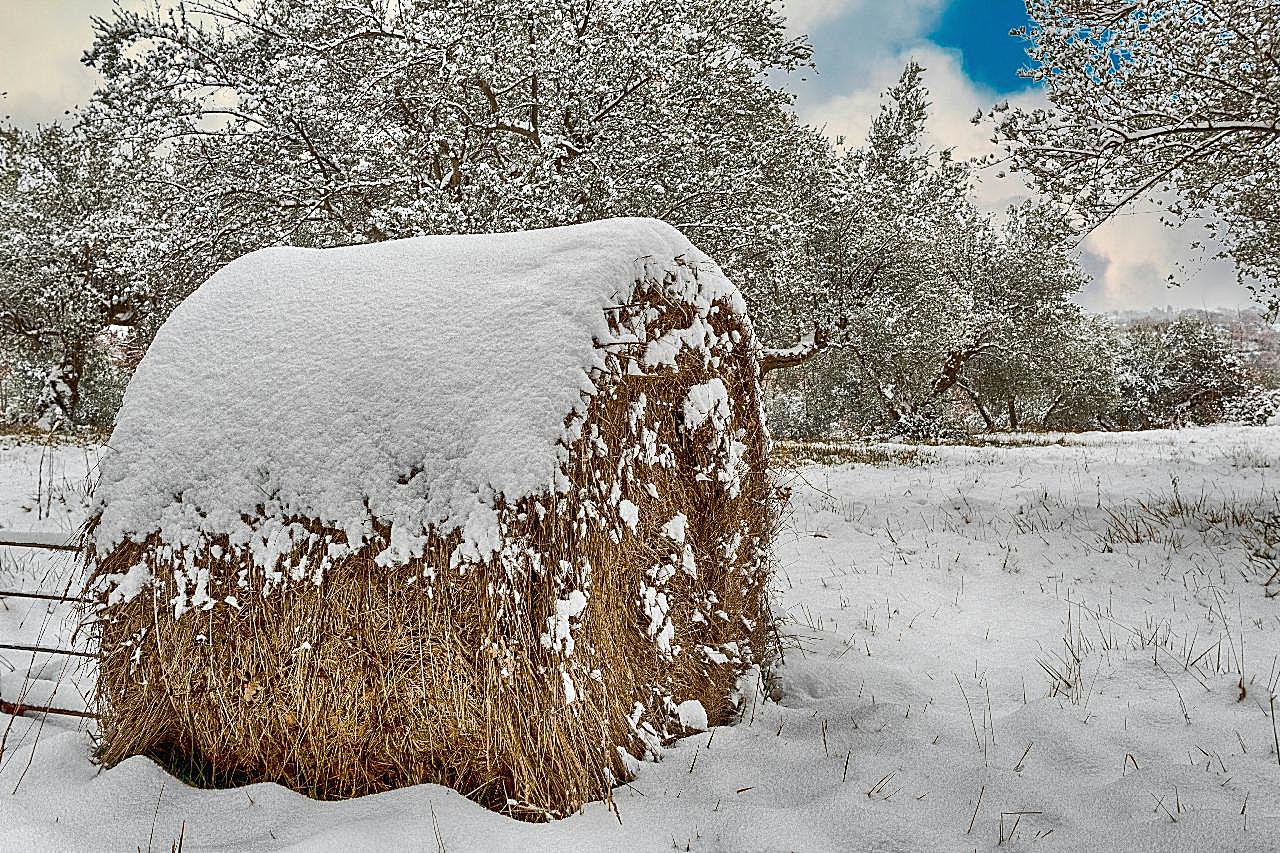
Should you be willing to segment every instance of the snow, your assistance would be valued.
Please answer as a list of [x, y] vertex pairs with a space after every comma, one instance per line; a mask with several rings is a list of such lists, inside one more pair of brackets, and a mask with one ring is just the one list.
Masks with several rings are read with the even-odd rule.
[[705, 709], [698, 700], [687, 700], [678, 704], [676, 709], [678, 718], [683, 729], [692, 732], [699, 732], [708, 730], [708, 717]]
[[667, 595], [657, 587], [641, 584], [639, 605], [650, 621], [646, 632], [653, 638], [660, 652], [665, 655], [670, 656], [673, 650], [674, 626], [669, 617], [669, 603]]
[[27, 545], [55, 550], [77, 550], [77, 538], [74, 533], [48, 532], [41, 531], [23, 532], [16, 532], [0, 530], [0, 545]]
[[137, 563], [122, 574], [109, 576], [108, 580], [112, 587], [108, 600], [109, 606], [130, 601], [134, 598], [153, 581], [152, 571], [145, 563]]
[[[156, 533], [174, 549], [190, 549], [224, 533], [268, 570], [308, 532], [286, 519], [313, 518], [344, 532], [352, 548], [367, 540], [375, 520], [391, 525], [391, 543], [377, 558], [384, 565], [402, 563], [421, 553], [427, 529], [464, 532], [453, 566], [486, 561], [502, 544], [496, 499], [512, 501], [565, 484], [566, 415], [584, 411], [611, 337], [604, 312], [629, 301], [638, 277], [667, 280], [668, 292], [705, 312], [715, 300], [725, 298], [735, 311], [746, 311], [740, 295], [713, 264], [671, 226], [650, 219], [618, 219], [540, 231], [482, 236], [436, 236], [325, 250], [274, 248], [252, 253], [219, 271], [178, 307], [161, 330], [130, 383], [103, 465], [96, 544], [104, 552], [124, 539]], [[696, 311], [690, 325], [649, 343], [644, 359], [666, 365], [682, 347], [708, 345], [715, 333]]]
[[686, 541], [688, 522], [687, 516], [682, 513], [678, 513], [661, 528], [661, 534], [682, 548], [680, 555], [680, 568], [693, 579], [697, 577], [697, 568], [696, 557], [692, 545]]
[[671, 520], [664, 524], [661, 530], [662, 535], [670, 539], [679, 546], [685, 544], [688, 517], [683, 513], [678, 513]]
[[641, 360], [646, 367], [652, 367], [663, 365], [674, 367], [676, 363], [676, 356], [685, 349], [697, 349], [708, 350], [715, 337], [714, 329], [701, 317], [695, 317], [689, 327], [669, 330], [656, 340], [651, 342]]
[[0, 437], [0, 530], [10, 535], [38, 532], [40, 540], [51, 544], [62, 544], [73, 539], [91, 501], [90, 491], [97, 478], [99, 451], [96, 447], [84, 447], [63, 443], [46, 444], [20, 440], [12, 437]]
[[683, 549], [681, 556], [681, 569], [692, 578], [697, 578], [697, 567], [695, 554], [691, 545], [686, 544]]
[[722, 380], [717, 377], [690, 388], [686, 399], [683, 404], [683, 412], [685, 427], [691, 431], [696, 430], [710, 419], [718, 432], [732, 416], [731, 405], [728, 392]]
[[633, 534], [636, 531], [639, 520], [639, 513], [637, 505], [627, 499], [623, 499], [619, 502], [618, 511], [620, 516]]
[[567, 657], [572, 656], [574, 649], [574, 641], [571, 631], [572, 620], [577, 619], [585, 611], [588, 599], [585, 593], [579, 590], [574, 590], [566, 597], [555, 602], [555, 616], [547, 618], [548, 632], [541, 637], [541, 642], [544, 647], [557, 650]]
[[[1009, 438], [1005, 447], [874, 447], [886, 460], [873, 465], [803, 465], [794, 472], [788, 520], [778, 543], [778, 612], [784, 615], [785, 659], [773, 683], [744, 678], [742, 722], [684, 737], [615, 792], [617, 816], [602, 802], [552, 825], [525, 824], [491, 813], [445, 787], [424, 785], [344, 802], [317, 802], [269, 783], [221, 791], [191, 789], [139, 757], [102, 771], [91, 763], [92, 740], [77, 720], [0, 716], [0, 733], [9, 728], [0, 762], [0, 851], [164, 850], [183, 830], [185, 851], [347, 851], [415, 849], [438, 836], [448, 851], [700, 850], [705, 851], [972, 850], [1053, 851], [1267, 851], [1280, 839], [1280, 769], [1275, 751], [1269, 696], [1280, 668], [1280, 610], [1264, 593], [1265, 567], [1250, 561], [1257, 529], [1230, 519], [1280, 512], [1280, 429], [1227, 427], [1131, 434]], [[66, 606], [0, 600], [0, 642], [66, 642], [73, 626], [58, 619]], [[28, 679], [31, 655], [4, 652], [0, 660], [0, 694], [25, 678], [32, 694], [74, 701], [56, 682], [60, 663], [41, 655]], [[0, 583], [61, 583], [72, 569], [67, 555], [41, 552], [35, 569], [0, 559]], [[0, 452], [0, 471], [15, 457], [10, 446]], [[27, 485], [4, 493], [26, 501]]]
[[[74, 540], [91, 503], [91, 486], [97, 475], [98, 448], [62, 443], [38, 443], [0, 436], [0, 590], [74, 595], [80, 584], [75, 553], [5, 545], [6, 540], [59, 546]], [[0, 699], [83, 711], [92, 687], [93, 668], [85, 658], [0, 651]], [[76, 624], [71, 604], [0, 596], [0, 642], [84, 649], [83, 637], [71, 642]], [[9, 718], [0, 713], [0, 739]], [[4, 832], [0, 830], [0, 850], [7, 850]], [[9, 756], [0, 754], [0, 767]], [[0, 827], [7, 826], [1, 816]]]

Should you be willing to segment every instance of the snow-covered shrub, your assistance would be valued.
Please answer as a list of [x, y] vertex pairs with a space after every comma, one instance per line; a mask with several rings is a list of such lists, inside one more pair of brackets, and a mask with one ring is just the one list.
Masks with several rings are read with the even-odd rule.
[[784, 389], [767, 394], [766, 407], [771, 430], [775, 436], [790, 438], [802, 438], [820, 434], [821, 427], [814, 424], [809, 416], [809, 409], [806, 397], [802, 391], [797, 389]]
[[962, 437], [965, 433], [964, 425], [957, 420], [947, 408], [939, 405], [907, 413], [897, 421], [881, 429], [875, 437], [886, 439], [929, 443], [949, 441]]
[[736, 680], [767, 659], [771, 627], [766, 596], [776, 491], [767, 477], [757, 341], [737, 288], [675, 229], [655, 220], [607, 220], [599, 223], [508, 235], [416, 238], [341, 249], [271, 249], [248, 256], [221, 270], [178, 308], [158, 334], [129, 385], [103, 469], [88, 549], [101, 652], [98, 692], [104, 762], [139, 754], [203, 773], [216, 784], [268, 779], [323, 797], [342, 797], [427, 781], [448, 784], [496, 809], [533, 820], [566, 815], [633, 774], [636, 761], [700, 720], [719, 725], [733, 717]]
[[1142, 429], [1222, 422], [1226, 419], [1228, 406], [1247, 391], [1249, 379], [1243, 358], [1224, 331], [1216, 325], [1194, 317], [1183, 317], [1167, 323], [1133, 325], [1124, 330], [1124, 341], [1118, 366], [1120, 401], [1111, 419], [1117, 426]]
[[119, 409], [131, 372], [128, 363], [120, 361], [105, 349], [95, 348], [91, 353], [79, 389], [79, 395], [74, 420], [75, 424], [98, 429], [110, 429]]
[[779, 370], [772, 375], [766, 386], [766, 403], [771, 434], [784, 438], [798, 440], [838, 436], [858, 431], [862, 424], [855, 414], [865, 414], [870, 407], [873, 417], [882, 415], [882, 406], [869, 407], [857, 400], [862, 387], [841, 372], [830, 367], [830, 355], [824, 355], [817, 360], [797, 369]]
[[1224, 420], [1249, 425], [1262, 425], [1275, 424], [1280, 417], [1280, 388], [1253, 388], [1248, 392], [1228, 402], [1224, 409]]
[[36, 366], [12, 353], [6, 354], [0, 348], [0, 425], [29, 425], [34, 422], [34, 413], [39, 395], [43, 373]]
[[1088, 315], [1075, 306], [1060, 306], [1020, 326], [1010, 346], [995, 349], [974, 366], [962, 387], [964, 401], [971, 405], [969, 423], [976, 429], [989, 432], [997, 430], [1077, 430], [1096, 429], [1115, 406], [1118, 393], [1116, 366], [1119, 335], [1110, 321]]
[[86, 349], [82, 366], [73, 387], [59, 370], [60, 363], [50, 364], [44, 353], [14, 348], [7, 353], [0, 347], [0, 424], [41, 427], [46, 431], [86, 428], [103, 429], [111, 426], [129, 376], [129, 368], [105, 348], [94, 345]]

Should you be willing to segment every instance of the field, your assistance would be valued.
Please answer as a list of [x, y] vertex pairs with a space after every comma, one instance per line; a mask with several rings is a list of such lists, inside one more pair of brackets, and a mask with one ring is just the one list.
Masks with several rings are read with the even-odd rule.
[[[793, 493], [778, 551], [777, 606], [783, 617], [784, 660], [771, 677], [744, 681], [741, 723], [681, 740], [616, 793], [614, 810], [601, 803], [556, 824], [519, 823], [486, 811], [451, 790], [427, 785], [346, 802], [315, 802], [271, 784], [221, 791], [193, 790], [138, 757], [105, 772], [91, 762], [92, 736], [76, 718], [0, 715], [0, 851], [170, 850], [179, 840], [186, 851], [277, 850], [596, 850], [783, 851], [787, 850], [1256, 851], [1280, 849], [1280, 739], [1273, 708], [1280, 662], [1280, 582], [1280, 429], [1222, 427], [1169, 432], [1024, 437], [976, 447], [789, 446], [778, 475]], [[0, 444], [0, 529], [72, 530], [87, 509], [96, 449]], [[79, 708], [93, 675], [52, 655], [0, 651], [0, 697]], [[76, 643], [66, 605], [0, 598], [0, 642], [64, 646]], [[0, 547], [0, 589], [60, 589], [76, 581], [69, 556]]]

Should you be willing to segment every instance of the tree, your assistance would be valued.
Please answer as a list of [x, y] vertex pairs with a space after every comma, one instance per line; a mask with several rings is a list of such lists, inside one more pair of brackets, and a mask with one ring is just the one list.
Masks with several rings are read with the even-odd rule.
[[1270, 288], [1280, 279], [1280, 198], [1274, 190], [1280, 173], [1280, 7], [1274, 0], [1027, 0], [1031, 26], [1023, 29], [1034, 66], [1023, 75], [1040, 85], [1051, 106], [1031, 109], [995, 108], [989, 116], [1014, 168], [1024, 173], [1038, 189], [1070, 205], [1088, 226], [1096, 225], [1140, 197], [1163, 204], [1177, 222], [1201, 216], [1236, 264], [1241, 281], [1254, 288], [1253, 279]]
[[781, 304], [777, 322], [811, 330], [808, 346], [796, 348], [796, 361], [830, 350], [817, 370], [824, 375], [783, 380], [784, 384], [804, 383], [842, 407], [819, 406], [828, 418], [840, 417], [852, 428], [863, 432], [885, 422], [897, 424], [920, 413], [955, 335], [965, 336], [968, 305], [960, 270], [951, 262], [964, 254], [956, 247], [981, 220], [968, 198], [969, 178], [967, 165], [926, 147], [922, 140], [929, 111], [922, 67], [909, 62], [897, 84], [887, 90], [862, 146], [848, 149], [824, 171], [823, 207], [811, 236], [823, 286], [802, 291]]
[[1115, 416], [1118, 426], [1144, 429], [1220, 422], [1233, 401], [1247, 393], [1252, 385], [1243, 359], [1223, 330], [1211, 323], [1192, 317], [1182, 317], [1168, 323], [1136, 324], [1126, 328], [1119, 369], [1121, 400]]
[[[965, 398], [984, 408], [970, 380], [981, 365], [1002, 359], [1008, 371], [1016, 363], [1024, 373], [1047, 372], [1053, 363], [1044, 346], [1060, 338], [1054, 330], [1078, 314], [1068, 302], [1085, 281], [1074, 256], [1075, 233], [1065, 226], [1060, 210], [1049, 204], [1027, 203], [1014, 208], [999, 220], [978, 210], [972, 201], [969, 165], [927, 147], [923, 140], [929, 106], [921, 67], [912, 62], [885, 96], [864, 145], [847, 151], [831, 168], [829, 199], [814, 237], [826, 286], [790, 303], [794, 324], [817, 328], [809, 345], [796, 349], [796, 359], [829, 350], [810, 376], [784, 378], [781, 414], [803, 429], [829, 429], [836, 421], [857, 432], [888, 430], [926, 437], [956, 413], [955, 397]], [[816, 393], [820, 402], [805, 407], [799, 401]]]
[[982, 361], [966, 380], [964, 390], [986, 430], [1050, 429], [1081, 430], [1105, 425], [1120, 396], [1117, 375], [1120, 339], [1115, 327], [1105, 319], [1088, 315], [1072, 304], [1063, 304], [1052, 321], [1023, 329], [1020, 341]]
[[103, 360], [103, 332], [110, 327], [138, 327], [158, 294], [150, 286], [163, 279], [158, 273], [144, 273], [153, 258], [152, 248], [168, 239], [163, 225], [150, 216], [147, 193], [139, 192], [138, 177], [145, 169], [110, 144], [57, 125], [28, 132], [12, 128], [0, 129], [0, 348], [7, 360], [37, 367], [43, 376], [34, 414], [40, 425], [51, 430], [70, 425], [80, 405], [82, 384], [91, 366]]
[[679, 227], [724, 265], [754, 303], [766, 304], [815, 282], [805, 236], [809, 223], [806, 190], [829, 145], [790, 112], [790, 97], [766, 76], [807, 65], [811, 51], [803, 40], [788, 38], [771, 0], [503, 0], [482, 4], [453, 0], [204, 0], [169, 12], [121, 10], [95, 23], [97, 38], [86, 58], [106, 79], [82, 118], [105, 132], [183, 163], [199, 178], [187, 187], [189, 206], [207, 212], [196, 218], [220, 229], [212, 244], [247, 248], [277, 244], [328, 246], [426, 234], [523, 230], [622, 215], [657, 216]]

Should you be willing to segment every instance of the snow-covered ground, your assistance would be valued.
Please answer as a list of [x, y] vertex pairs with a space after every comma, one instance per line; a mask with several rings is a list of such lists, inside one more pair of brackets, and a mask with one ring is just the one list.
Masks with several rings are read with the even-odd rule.
[[71, 532], [82, 522], [97, 475], [98, 451], [96, 447], [71, 444], [46, 445], [32, 440], [0, 436], [0, 530]]
[[[73, 719], [0, 716], [0, 851], [167, 850], [181, 834], [185, 850], [621, 850], [776, 851], [788, 850], [1280, 851], [1280, 770], [1270, 698], [1280, 674], [1280, 600], [1265, 597], [1267, 539], [1280, 534], [1260, 521], [1280, 514], [1280, 429], [1213, 428], [1172, 432], [1065, 437], [1065, 445], [888, 449], [877, 464], [802, 464], [793, 474], [790, 516], [779, 543], [778, 605], [785, 612], [785, 660], [775, 681], [746, 701], [742, 723], [685, 739], [616, 794], [616, 814], [600, 803], [554, 825], [523, 824], [486, 811], [448, 789], [427, 785], [345, 802], [315, 802], [271, 784], [218, 792], [190, 789], [139, 757], [103, 772], [90, 761], [91, 737]], [[57, 498], [35, 501], [41, 449], [0, 444], [0, 527], [65, 531], [77, 523], [93, 453], [65, 447], [55, 453]], [[0, 642], [71, 642], [59, 606], [0, 600]], [[0, 548], [0, 588], [57, 587], [75, 571], [65, 554], [22, 555]], [[49, 695], [62, 663], [30, 654], [0, 652], [0, 695]], [[83, 672], [65, 678], [55, 697], [63, 703], [92, 676]]]

